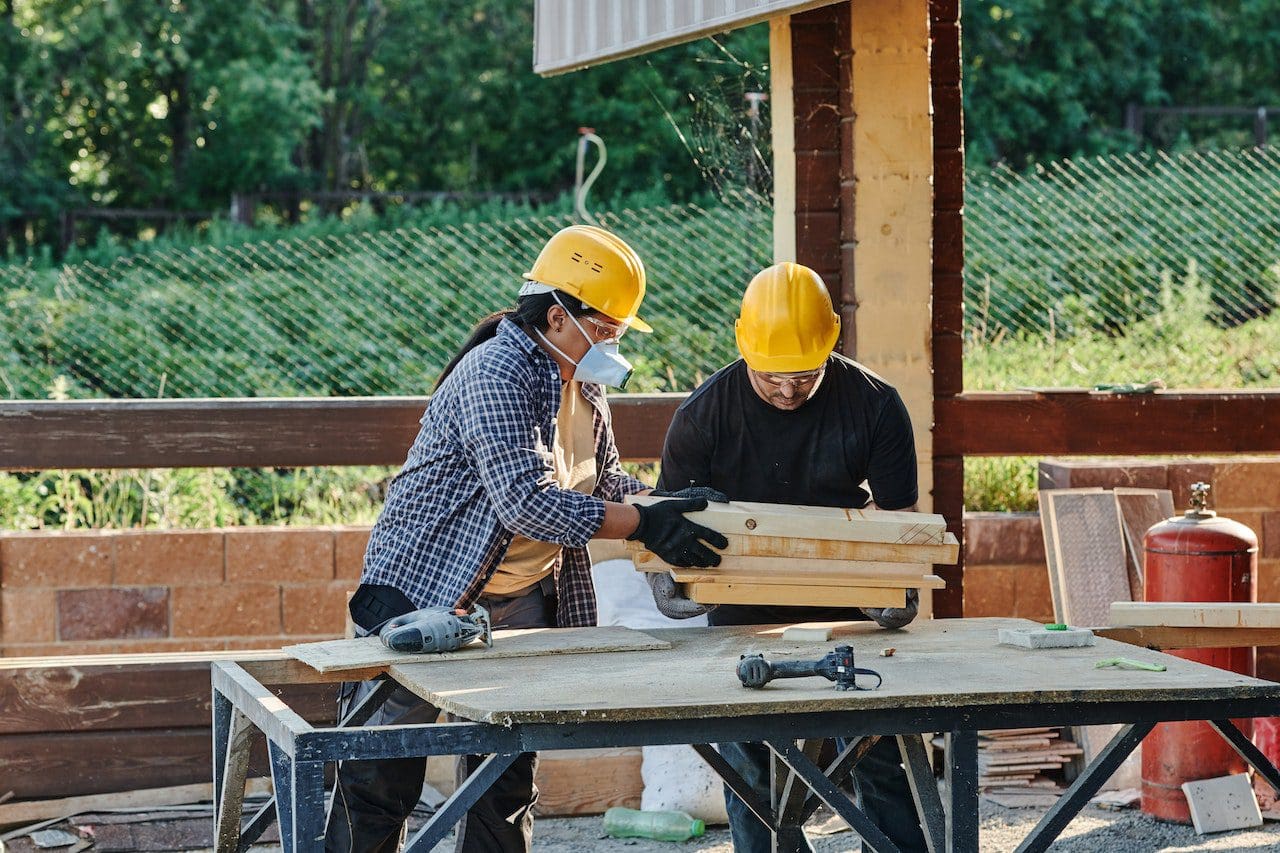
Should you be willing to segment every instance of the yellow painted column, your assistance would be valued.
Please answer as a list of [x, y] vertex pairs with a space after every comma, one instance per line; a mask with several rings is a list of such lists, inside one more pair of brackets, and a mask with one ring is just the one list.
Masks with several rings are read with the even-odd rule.
[[773, 262], [796, 261], [796, 226], [795, 221], [796, 187], [795, 137], [790, 16], [782, 16], [770, 20], [770, 105], [773, 160], [773, 191], [774, 201], [773, 224]]
[[920, 510], [931, 510], [932, 456], [931, 266], [932, 262], [933, 153], [927, 0], [856, 0], [851, 6], [853, 128], [842, 140], [844, 163], [851, 163], [854, 182], [853, 211], [842, 210], [842, 219], [852, 223], [853, 240], [842, 245], [845, 294], [852, 286], [856, 299], [856, 359], [898, 388], [908, 408], [915, 431], [919, 468]]

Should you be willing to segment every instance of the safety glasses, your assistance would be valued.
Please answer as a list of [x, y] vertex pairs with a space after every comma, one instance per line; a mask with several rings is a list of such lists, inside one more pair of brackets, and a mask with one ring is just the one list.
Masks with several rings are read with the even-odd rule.
[[598, 330], [597, 342], [601, 343], [616, 342], [620, 340], [627, 330], [627, 326], [620, 324], [608, 323], [588, 315], [584, 315], [579, 318], [586, 321]]
[[772, 373], [756, 371], [756, 376], [763, 382], [772, 387], [781, 389], [784, 385], [790, 385], [793, 389], [801, 391], [811, 388], [824, 374], [825, 366], [815, 370], [796, 373]]

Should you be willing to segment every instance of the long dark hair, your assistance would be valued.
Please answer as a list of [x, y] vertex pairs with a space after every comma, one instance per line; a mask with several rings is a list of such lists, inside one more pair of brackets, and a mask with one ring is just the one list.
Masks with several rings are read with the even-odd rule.
[[438, 390], [445, 380], [468, 352], [495, 336], [501, 320], [509, 317], [527, 331], [535, 330], [546, 331], [549, 325], [547, 317], [549, 309], [557, 304], [555, 297], [559, 295], [559, 303], [575, 318], [595, 311], [574, 297], [563, 293], [547, 293], [524, 295], [518, 299], [514, 309], [505, 309], [491, 314], [481, 319], [474, 328], [460, 349], [445, 366], [437, 381], [433, 390]]

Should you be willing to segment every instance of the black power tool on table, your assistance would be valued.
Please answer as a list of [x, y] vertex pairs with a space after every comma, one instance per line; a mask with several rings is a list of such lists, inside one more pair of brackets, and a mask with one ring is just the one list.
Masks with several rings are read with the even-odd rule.
[[442, 606], [419, 609], [387, 621], [377, 632], [382, 642], [390, 650], [412, 653], [440, 653], [454, 651], [480, 638], [488, 648], [493, 646], [492, 631], [488, 610], [477, 605], [470, 611]]
[[[853, 647], [843, 644], [817, 661], [785, 661], [773, 662], [766, 660], [762, 654], [742, 655], [737, 668], [737, 675], [745, 687], [761, 689], [770, 681], [777, 678], [822, 677], [835, 682], [835, 688], [840, 691], [875, 689], [882, 685], [882, 676], [874, 670], [854, 667]], [[856, 675], [875, 676], [878, 683], [871, 689], [856, 684]]]

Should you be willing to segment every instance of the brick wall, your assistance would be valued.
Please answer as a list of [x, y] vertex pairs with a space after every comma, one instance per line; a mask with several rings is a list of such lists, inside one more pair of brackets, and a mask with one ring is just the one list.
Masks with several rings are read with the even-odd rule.
[[325, 527], [321, 528], [244, 528], [192, 531], [126, 531], [13, 533], [0, 535], [0, 656], [25, 656], [262, 648], [341, 636], [345, 629], [345, 598], [356, 587], [368, 534], [368, 527]]
[[[1188, 505], [1191, 484], [1200, 480], [1211, 484], [1210, 507], [1252, 529], [1259, 536], [1258, 601], [1280, 601], [1280, 458], [1245, 456], [1166, 461], [1145, 459], [1045, 460], [1040, 465], [1039, 485], [1041, 489], [1121, 486], [1170, 489], [1178, 511]], [[1048, 622], [1053, 615], [1038, 513], [965, 513], [965, 559], [964, 612], [965, 616], [1016, 616]], [[1280, 681], [1280, 649], [1258, 649], [1258, 675]]]
[[[0, 534], [0, 655], [8, 656], [264, 648], [343, 635], [346, 597], [356, 586], [369, 529], [365, 527], [247, 528], [199, 531], [148, 531]], [[1280, 458], [1232, 457], [1165, 462], [1146, 460], [1047, 460], [1041, 464], [1041, 488], [1134, 486], [1172, 489], [1176, 507], [1186, 506], [1190, 484], [1200, 479], [1213, 484], [1212, 504], [1222, 514], [1246, 524], [1260, 536], [1258, 600], [1280, 602]], [[965, 616], [1014, 616], [1049, 622], [1052, 611], [1039, 517], [1034, 513], [965, 513], [964, 520], [965, 581], [963, 603]], [[1261, 650], [1259, 674], [1280, 678], [1280, 651]]]

